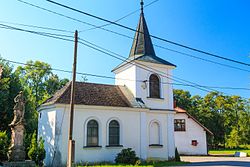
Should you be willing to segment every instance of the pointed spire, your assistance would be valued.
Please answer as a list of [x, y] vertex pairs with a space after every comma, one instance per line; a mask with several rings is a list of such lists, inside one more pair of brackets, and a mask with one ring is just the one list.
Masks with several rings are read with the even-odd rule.
[[154, 57], [155, 55], [154, 49], [153, 46], [150, 36], [147, 26], [146, 21], [144, 17], [143, 8], [143, 4], [144, 6], [143, 0], [141, 0], [140, 4], [141, 6], [141, 12], [139, 21], [134, 38], [131, 50], [130, 49], [130, 53], [129, 58], [133, 58], [134, 59], [141, 56], [146, 55], [151, 56], [149, 57]]

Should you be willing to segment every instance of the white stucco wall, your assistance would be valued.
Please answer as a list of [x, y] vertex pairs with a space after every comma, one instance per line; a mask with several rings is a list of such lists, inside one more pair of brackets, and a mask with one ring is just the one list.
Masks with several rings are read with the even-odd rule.
[[44, 160], [46, 164], [50, 164], [52, 161], [54, 153], [55, 147], [55, 139], [56, 133], [55, 135], [56, 119], [56, 109], [54, 108], [48, 108], [39, 112], [38, 127], [38, 138], [41, 137], [44, 139], [44, 146], [46, 151], [46, 155], [45, 160]]
[[[142, 99], [145, 103], [147, 107], [154, 109], [173, 109], [173, 92], [172, 85], [170, 84], [162, 84], [165, 83], [171, 83], [172, 81], [167, 77], [171, 78], [171, 71], [173, 67], [169, 67], [169, 66], [146, 62], [138, 61], [139, 65], [134, 65], [128, 64], [121, 68], [114, 71], [116, 75], [115, 74], [116, 79], [115, 84], [118, 85], [126, 85], [131, 92], [133, 93], [134, 97], [142, 98]], [[161, 97], [160, 99], [154, 98], [149, 98], [149, 78], [151, 74], [156, 74], [159, 78], [161, 83], [160, 86], [160, 91]], [[146, 81], [144, 80], [148, 81], [146, 83], [146, 88], [144, 82], [139, 82], [142, 81]], [[126, 79], [128, 80], [123, 80], [120, 78]], [[162, 77], [164, 76], [168, 76], [166, 77]]]
[[[168, 146], [167, 139], [168, 141], [167, 127], [168, 123], [167, 122], [167, 115], [165, 114], [157, 114], [153, 112], [147, 114], [147, 149], [147, 158], [154, 159], [168, 159]], [[152, 134], [159, 134], [159, 143], [161, 146], [149, 146], [149, 144], [158, 144], [158, 143], [152, 143], [152, 141], [150, 141], [150, 137], [152, 140]], [[159, 133], [152, 131], [154, 129], [150, 128], [150, 127], [152, 123], [156, 123], [155, 122], [159, 125]], [[156, 137], [158, 136], [154, 136], [154, 138]]]
[[[207, 149], [206, 132], [203, 128], [192, 119], [188, 117], [185, 113], [179, 113], [175, 115], [175, 119], [185, 119], [186, 127], [186, 131], [177, 131], [174, 133], [175, 137], [175, 144], [180, 154], [189, 155], [207, 155]], [[198, 144], [197, 146], [194, 146], [191, 144], [192, 140], [197, 140]]]
[[[170, 153], [169, 150], [170, 147], [168, 142], [169, 138], [174, 136], [168, 134], [168, 111], [160, 111], [144, 109], [119, 108], [107, 107], [97, 107], [79, 105], [75, 107], [73, 139], [75, 140], [75, 162], [111, 161], [113, 161], [118, 152], [125, 148], [131, 148], [136, 151], [136, 155], [144, 159], [151, 158], [163, 159], [167, 160], [174, 152]], [[56, 150], [55, 155], [49, 155], [44, 163], [49, 164], [53, 161], [53, 166], [64, 164], [66, 164], [67, 159], [68, 139], [69, 105], [56, 105], [56, 116], [52, 117], [57, 119], [54, 129], [55, 131], [53, 135], [57, 142], [54, 149]], [[102, 148], [84, 148], [86, 145], [86, 130], [85, 128], [87, 121], [92, 119], [97, 120], [99, 125], [99, 144]], [[120, 143], [124, 147], [106, 147], [108, 144], [108, 132], [107, 134], [108, 122], [113, 119], [117, 120], [120, 124]], [[153, 121], [157, 121], [160, 125], [160, 141], [161, 147], [149, 147], [150, 131], [150, 123]], [[43, 123], [49, 122], [44, 120], [49, 117], [43, 117], [39, 122], [39, 126], [44, 127]], [[48, 123], [48, 127], [45, 127], [44, 131], [50, 130], [52, 125]], [[51, 112], [46, 110], [46, 113], [55, 113], [52, 107], [53, 112]], [[46, 156], [51, 153], [47, 152]], [[43, 133], [39, 129], [39, 133]], [[47, 143], [44, 147], [48, 147]]]
[[[115, 69], [116, 85], [126, 85], [135, 97], [142, 98], [148, 109], [117, 107], [93, 106], [79, 105], [75, 106], [73, 137], [75, 141], [75, 162], [113, 161], [118, 152], [119, 152], [124, 148], [132, 148], [140, 158], [144, 159], [151, 158], [166, 160], [174, 157], [175, 145], [173, 122], [174, 117], [173, 104], [173, 89], [171, 84], [161, 84], [164, 83], [171, 83], [171, 79], [158, 75], [160, 73], [166, 76], [170, 76], [171, 74], [172, 67], [151, 63], [139, 62], [156, 70], [154, 71], [149, 71], [137, 66], [129, 64], [116, 70]], [[44, 134], [44, 137], [52, 136], [53, 140], [57, 141], [53, 145], [53, 154], [51, 154], [52, 150], [46, 153], [50, 155], [46, 159], [46, 164], [52, 163], [55, 166], [61, 166], [61, 164], [66, 164], [67, 159], [68, 145], [69, 108], [69, 105], [56, 104], [51, 108], [42, 108], [40, 112], [44, 112], [47, 116], [39, 120], [39, 126], [44, 127], [44, 129], [40, 128], [39, 133], [43, 134], [43, 131], [51, 132], [51, 134]], [[86, 129], [87, 121], [92, 119], [98, 120], [99, 128], [99, 142], [100, 148], [86, 148]], [[124, 147], [106, 147], [108, 144], [108, 134], [107, 130], [108, 126], [108, 122], [113, 119], [117, 120], [120, 124], [120, 143]], [[157, 74], [160, 79], [160, 87], [161, 99], [149, 98], [149, 78], [151, 74]], [[150, 134], [159, 134], [159, 143], [152, 143], [157, 145], [150, 146]], [[150, 131], [150, 124], [156, 121], [159, 125], [159, 131]], [[46, 150], [51, 146], [46, 143]], [[47, 123], [52, 121], [56, 122], [55, 124]], [[138, 81], [144, 81], [147, 80], [146, 84]]]
[[115, 80], [115, 85], [126, 85], [132, 93], [134, 96], [136, 93], [136, 66], [132, 65], [133, 64], [129, 64], [127, 65], [123, 67], [122, 67], [116, 71]]

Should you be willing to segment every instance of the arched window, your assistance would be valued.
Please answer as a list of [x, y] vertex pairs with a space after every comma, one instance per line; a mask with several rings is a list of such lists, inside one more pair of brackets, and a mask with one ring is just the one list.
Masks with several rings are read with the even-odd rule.
[[160, 98], [160, 82], [158, 76], [154, 74], [152, 74], [149, 79], [149, 89], [150, 97], [153, 98]]
[[152, 122], [150, 125], [150, 145], [160, 145], [160, 125], [156, 122]]
[[87, 146], [98, 146], [98, 124], [96, 120], [90, 120], [87, 124]]
[[119, 121], [113, 120], [109, 123], [109, 145], [112, 146], [116, 146], [120, 145], [120, 126], [118, 122]]

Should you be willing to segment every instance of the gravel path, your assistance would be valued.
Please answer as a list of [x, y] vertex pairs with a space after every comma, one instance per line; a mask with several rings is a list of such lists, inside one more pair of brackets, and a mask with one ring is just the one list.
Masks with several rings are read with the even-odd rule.
[[245, 158], [233, 157], [224, 157], [206, 156], [181, 156], [181, 160], [183, 161], [192, 162], [189, 164], [184, 166], [202, 166], [206, 167], [210, 166], [215, 167], [250, 167], [250, 157]]

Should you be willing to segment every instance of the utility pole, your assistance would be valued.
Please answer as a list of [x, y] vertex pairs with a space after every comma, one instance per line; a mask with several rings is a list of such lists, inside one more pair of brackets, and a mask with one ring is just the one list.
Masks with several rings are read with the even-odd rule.
[[70, 116], [69, 128], [68, 145], [68, 154], [67, 165], [68, 167], [72, 167], [72, 163], [74, 163], [75, 145], [74, 140], [72, 140], [73, 128], [74, 112], [75, 94], [75, 88], [76, 72], [77, 56], [77, 52], [78, 36], [78, 32], [76, 29], [75, 33], [75, 37], [74, 54], [73, 71], [73, 73], [71, 85], [71, 91], [70, 108], [70, 112], [69, 116]]

